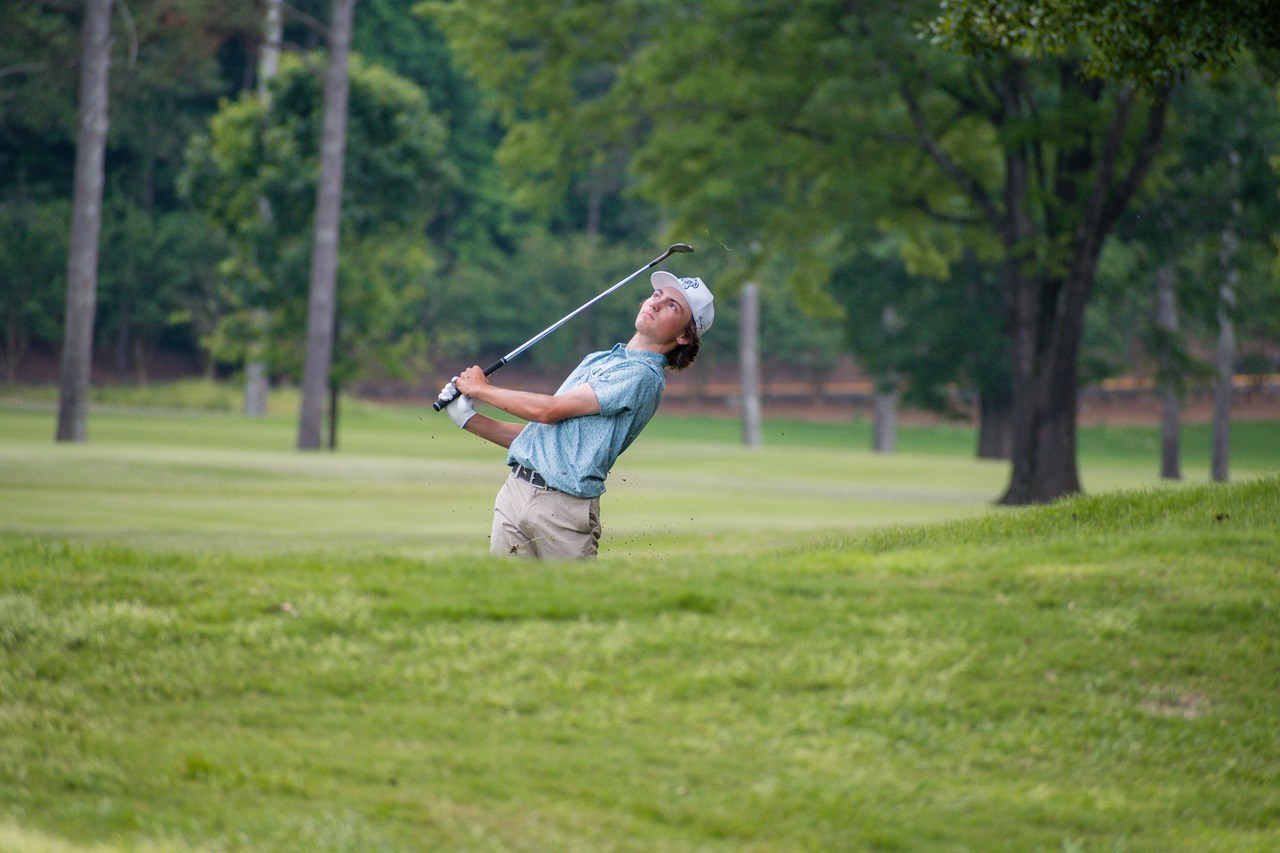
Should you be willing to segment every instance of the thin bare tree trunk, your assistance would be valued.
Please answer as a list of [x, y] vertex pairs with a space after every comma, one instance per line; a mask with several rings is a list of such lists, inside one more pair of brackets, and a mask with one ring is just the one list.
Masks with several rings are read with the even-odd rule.
[[1161, 384], [1163, 391], [1161, 418], [1161, 478], [1180, 481], [1180, 399], [1173, 355], [1178, 327], [1177, 308], [1172, 265], [1164, 265], [1157, 272], [1157, 327], [1161, 340]]
[[898, 402], [900, 393], [897, 387], [897, 376], [891, 373], [882, 383], [878, 382], [873, 397], [873, 452], [884, 454], [894, 453], [896, 449], [896, 434]]
[[112, 0], [86, 0], [82, 37], [79, 100], [79, 126], [76, 157], [74, 195], [68, 262], [67, 293], [60, 381], [60, 397], [56, 441], [87, 441], [88, 390], [91, 369], [104, 177], [104, 152], [109, 120], [109, 89]]
[[[1229, 455], [1230, 413], [1234, 370], [1235, 338], [1233, 316], [1236, 303], [1236, 287], [1239, 275], [1234, 261], [1239, 248], [1235, 222], [1241, 206], [1237, 197], [1232, 204], [1232, 217], [1223, 231], [1220, 257], [1225, 278], [1219, 290], [1218, 320], [1219, 324], [1219, 335], [1215, 358], [1217, 371], [1212, 422], [1212, 444], [1211, 475], [1213, 482], [1224, 483], [1229, 480]], [[1239, 154], [1233, 151], [1230, 155], [1234, 175], [1239, 165]]]
[[258, 81], [258, 98], [260, 103], [267, 105], [270, 101], [269, 83], [277, 75], [282, 38], [282, 8], [283, 0], [265, 0], [266, 12], [264, 28], [264, 40], [260, 57]]
[[269, 385], [266, 361], [256, 358], [246, 363], [245, 370], [245, 389], [244, 414], [251, 416], [262, 416], [266, 414], [267, 408]]
[[763, 444], [759, 347], [759, 294], [757, 284], [745, 283], [741, 297], [740, 354], [742, 393], [743, 441], [747, 447], [758, 447]]
[[1230, 313], [1235, 304], [1233, 290], [1229, 284], [1224, 284], [1220, 290], [1219, 321], [1219, 336], [1216, 354], [1217, 371], [1218, 375], [1215, 389], [1212, 432], [1212, 480], [1223, 484], [1229, 480], [1229, 442], [1234, 348], [1234, 328]]
[[[266, 415], [269, 386], [269, 373], [265, 356], [268, 319], [266, 310], [259, 308], [253, 311], [252, 333], [256, 336], [249, 349], [249, 357], [246, 363], [244, 413], [251, 416], [262, 416]], [[282, 0], [266, 0], [266, 16], [264, 28], [264, 40], [259, 64], [258, 87], [258, 98], [265, 111], [270, 107], [269, 82], [277, 75], [282, 35]], [[272, 213], [269, 201], [262, 196], [259, 200], [259, 213], [267, 223], [271, 221]]]
[[349, 84], [348, 65], [355, 0], [333, 0], [329, 42], [329, 59], [325, 91], [325, 108], [321, 154], [321, 173], [317, 191], [315, 232], [312, 250], [307, 343], [297, 444], [298, 449], [318, 449], [321, 445], [321, 433], [332, 358], [337, 295], [336, 286]]

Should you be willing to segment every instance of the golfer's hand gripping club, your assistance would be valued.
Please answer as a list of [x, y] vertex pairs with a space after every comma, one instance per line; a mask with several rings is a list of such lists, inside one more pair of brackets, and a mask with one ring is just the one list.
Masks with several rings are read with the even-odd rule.
[[[456, 376], [444, 386], [433, 404], [433, 409], [438, 412], [450, 405], [460, 395], [455, 383], [458, 377]], [[505, 364], [507, 360], [505, 357], [495, 362], [484, 369], [484, 375], [489, 376]]]
[[[635, 272], [618, 282], [544, 330], [492, 364], [484, 370], [484, 376], [488, 376], [576, 316], [644, 272], [656, 266], [672, 254], [695, 252], [694, 248], [688, 244], [678, 243], [671, 245], [666, 251]], [[442, 390], [433, 405], [434, 410], [438, 412], [451, 404], [459, 395], [455, 385], [451, 380]]]
[[465, 428], [468, 422], [476, 413], [471, 397], [460, 393], [456, 386], [459, 377], [455, 376], [441, 391], [438, 400], [444, 400], [443, 405], [448, 407], [446, 413], [454, 424], [460, 428]]

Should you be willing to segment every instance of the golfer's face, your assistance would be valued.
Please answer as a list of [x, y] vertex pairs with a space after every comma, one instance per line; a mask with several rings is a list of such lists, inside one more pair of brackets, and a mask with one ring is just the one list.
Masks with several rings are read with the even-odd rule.
[[652, 296], [643, 303], [636, 321], [636, 328], [654, 338], [666, 342], [674, 342], [681, 335], [691, 319], [691, 313], [683, 297], [674, 287], [664, 287], [654, 292]]

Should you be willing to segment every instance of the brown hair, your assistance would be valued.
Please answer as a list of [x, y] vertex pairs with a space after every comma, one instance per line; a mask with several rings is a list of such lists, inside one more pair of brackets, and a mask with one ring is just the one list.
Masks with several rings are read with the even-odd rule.
[[700, 341], [695, 322], [691, 320], [682, 334], [689, 342], [682, 344], [678, 344], [671, 350], [666, 353], [667, 363], [667, 369], [678, 371], [682, 370], [693, 364], [698, 355], [700, 347]]

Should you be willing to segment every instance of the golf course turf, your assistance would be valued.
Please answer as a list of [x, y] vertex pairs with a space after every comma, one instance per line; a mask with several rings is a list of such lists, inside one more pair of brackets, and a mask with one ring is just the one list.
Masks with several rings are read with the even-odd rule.
[[1081, 466], [1090, 494], [1018, 511], [993, 507], [1007, 470], [971, 458], [972, 434], [946, 428], [905, 435], [894, 457], [871, 455], [849, 425], [775, 424], [761, 452], [735, 446], [732, 425], [669, 419], [623, 456], [604, 502], [606, 543], [597, 564], [534, 564], [490, 558], [483, 546], [502, 458], [419, 409], [356, 408], [339, 454], [293, 453], [288, 416], [258, 421], [199, 411], [99, 411], [85, 446], [55, 446], [49, 411], [11, 403], [0, 416], [0, 850], [30, 851], [217, 850], [1277, 850], [1280, 846], [1280, 466], [1280, 424], [1238, 424], [1237, 483], [1204, 485], [1201, 432], [1188, 434], [1188, 484], [1160, 485], [1147, 429], [1084, 432]]

